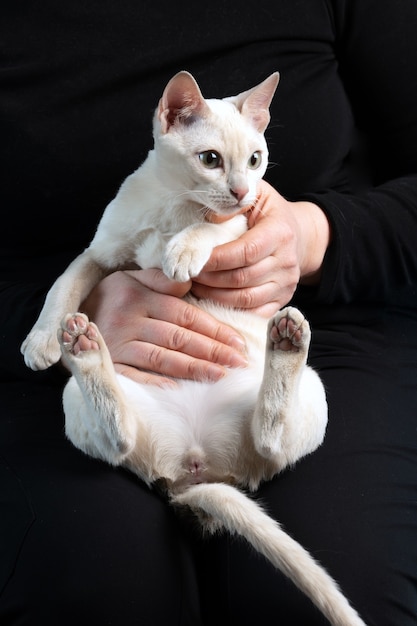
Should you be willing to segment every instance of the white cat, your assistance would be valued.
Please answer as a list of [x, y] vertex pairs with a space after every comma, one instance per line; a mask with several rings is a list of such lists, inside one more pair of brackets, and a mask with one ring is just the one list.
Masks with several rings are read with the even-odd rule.
[[[277, 72], [251, 90], [223, 100], [205, 100], [191, 74], [182, 71], [168, 82], [154, 117], [154, 148], [140, 168], [126, 179], [114, 200], [107, 207], [90, 246], [73, 262], [51, 288], [37, 322], [21, 347], [27, 365], [34, 369], [44, 369], [62, 358], [73, 374], [63, 393], [67, 436], [79, 448], [90, 455], [130, 469], [149, 485], [162, 481], [173, 504], [191, 507], [207, 530], [225, 529], [243, 536], [306, 593], [335, 626], [364, 626], [331, 577], [254, 502], [238, 488], [253, 489], [319, 446], [323, 439], [327, 421], [327, 406], [323, 386], [317, 374], [306, 363], [311, 333], [307, 322], [297, 309], [290, 307], [278, 312], [269, 323], [259, 316], [187, 297], [192, 302], [238, 330], [246, 341], [248, 367], [232, 369], [218, 383], [177, 380], [174, 386], [141, 385], [115, 373], [107, 347], [96, 326], [77, 310], [96, 282], [112, 271], [135, 264], [140, 267], [161, 267], [167, 276], [182, 282], [199, 274], [215, 246], [233, 240], [245, 232], [248, 224], [242, 212], [256, 202], [257, 184], [266, 171], [268, 155], [264, 132], [269, 122], [269, 106], [280, 78]], [[80, 336], [95, 341], [95, 348], [74, 350]]]

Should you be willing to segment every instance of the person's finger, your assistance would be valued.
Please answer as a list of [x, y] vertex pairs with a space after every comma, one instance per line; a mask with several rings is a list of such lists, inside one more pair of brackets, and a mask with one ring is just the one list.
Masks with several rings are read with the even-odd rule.
[[[177, 354], [182, 353], [194, 359], [202, 360], [225, 366], [236, 367], [243, 367], [247, 365], [247, 361], [245, 353], [245, 345], [242, 340], [237, 349], [227, 346], [222, 342], [207, 337], [182, 326], [170, 323], [161, 324], [161, 320], [148, 319], [136, 332], [136, 341], [129, 342], [129, 346], [137, 345], [137, 353], [131, 363], [136, 362], [138, 366], [152, 369], [156, 371], [166, 372], [162, 357], [165, 352], [154, 352], [161, 355], [161, 362], [149, 364], [149, 346], [158, 347], [162, 350], [171, 351]], [[146, 361], [139, 364], [137, 359], [146, 351]]]
[[269, 282], [258, 286], [241, 289], [236, 289], [214, 288], [196, 283], [193, 287], [193, 292], [197, 297], [205, 299], [211, 299], [228, 307], [239, 309], [257, 309], [268, 303], [275, 303], [274, 306], [279, 307], [279, 303], [277, 299], [277, 288], [275, 282]]
[[238, 239], [228, 243], [217, 246], [213, 251], [203, 270], [205, 272], [234, 269], [253, 265], [270, 253], [270, 245], [266, 246], [262, 238], [259, 239], [251, 234], [246, 233]]
[[198, 276], [193, 279], [192, 292], [196, 294], [195, 287], [196, 283], [210, 287], [230, 289], [240, 289], [259, 286], [276, 277], [278, 271], [276, 258], [269, 256], [250, 266], [227, 270], [214, 272], [210, 271], [202, 271]]
[[134, 381], [140, 384], [150, 384], [162, 387], [169, 385], [175, 387], [176, 383], [173, 379], [147, 371], [141, 370], [136, 367], [128, 365], [124, 363], [114, 363], [114, 367], [117, 373], [129, 378]]
[[[227, 368], [215, 363], [194, 358], [188, 355], [170, 350], [157, 345], [143, 342], [130, 342], [124, 346], [123, 353], [123, 365], [118, 364], [118, 370], [120, 373], [121, 368], [125, 368], [123, 374], [140, 381], [148, 380], [143, 374], [148, 372], [148, 379], [154, 375], [160, 374], [164, 377], [182, 378], [196, 380], [208, 380], [214, 382], [225, 376], [227, 372]], [[153, 380], [153, 384], [162, 384], [162, 382]], [[133, 368], [142, 373], [134, 374]]]
[[236, 331], [204, 311], [180, 299], [182, 290], [189, 291], [192, 284], [190, 280], [187, 285], [170, 280], [159, 270], [140, 270], [127, 272], [143, 285], [153, 290], [164, 294], [170, 289], [170, 295], [176, 298], [175, 302], [168, 297], [162, 300], [158, 298], [154, 302], [149, 299], [148, 315], [155, 319], [162, 320], [213, 339], [240, 352], [244, 351], [244, 340]]
[[190, 289], [191, 285], [191, 281], [189, 281], [182, 283], [169, 279], [160, 269], [151, 268], [153, 269], [139, 270], [127, 270], [126, 273], [139, 281], [142, 285], [160, 293], [171, 295], [175, 297], [182, 298]]

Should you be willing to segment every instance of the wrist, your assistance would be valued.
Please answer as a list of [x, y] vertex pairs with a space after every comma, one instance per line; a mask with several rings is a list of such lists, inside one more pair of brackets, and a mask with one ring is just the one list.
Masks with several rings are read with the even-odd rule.
[[325, 254], [331, 239], [331, 233], [329, 221], [323, 210], [317, 205], [311, 202], [305, 201], [292, 202], [294, 216], [298, 225], [299, 239], [299, 246], [300, 284], [307, 285], [315, 285], [320, 281], [321, 270]]

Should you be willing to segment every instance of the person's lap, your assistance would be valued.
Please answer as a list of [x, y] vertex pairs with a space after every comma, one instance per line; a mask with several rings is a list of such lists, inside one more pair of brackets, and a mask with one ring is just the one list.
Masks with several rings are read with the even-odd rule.
[[[113, 469], [78, 452], [63, 438], [60, 391], [23, 384], [3, 385], [0, 443], [3, 460], [1, 497], [5, 514], [0, 517], [1, 573], [0, 620], [2, 624], [29, 623], [57, 624], [73, 623], [81, 616], [93, 623], [123, 623], [160, 624], [198, 624], [198, 594], [190, 545], [195, 546], [205, 625], [269, 623], [276, 618], [284, 626], [327, 623], [294, 586], [242, 541], [224, 536], [188, 542], [168, 505], [126, 471]], [[272, 481], [263, 485], [257, 496], [276, 519], [320, 561], [337, 580], [367, 623], [393, 626], [415, 624], [417, 612], [417, 505], [417, 451], [415, 414], [417, 410], [417, 325], [414, 320], [397, 319], [395, 323], [357, 326], [346, 323], [314, 328], [311, 362], [321, 372], [328, 394], [330, 420], [325, 441], [320, 449]]]

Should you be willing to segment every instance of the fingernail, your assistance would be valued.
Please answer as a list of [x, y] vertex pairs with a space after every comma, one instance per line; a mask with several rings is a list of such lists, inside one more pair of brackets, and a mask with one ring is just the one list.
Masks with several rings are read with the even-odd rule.
[[233, 367], [247, 367], [248, 363], [248, 360], [244, 355], [236, 354], [231, 357], [230, 362], [230, 366]]
[[246, 344], [244, 340], [240, 336], [234, 335], [231, 339], [229, 343], [230, 346], [238, 351], [243, 354], [246, 354]]
[[210, 364], [212, 365], [209, 365], [206, 372], [208, 380], [215, 382], [215, 381], [219, 380], [225, 376], [226, 372], [227, 371], [223, 368], [214, 364]]

